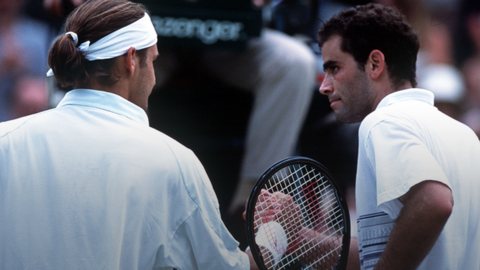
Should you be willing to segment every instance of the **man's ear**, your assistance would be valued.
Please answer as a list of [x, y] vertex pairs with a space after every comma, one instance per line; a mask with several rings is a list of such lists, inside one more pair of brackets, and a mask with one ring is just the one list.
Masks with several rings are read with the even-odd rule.
[[130, 47], [125, 55], [126, 56], [125, 59], [124, 63], [128, 73], [130, 76], [134, 74], [136, 66], [135, 60], [136, 56], [136, 50], [134, 47]]
[[373, 50], [370, 54], [365, 65], [365, 69], [370, 78], [374, 80], [379, 78], [386, 68], [385, 57], [383, 53], [381, 51], [377, 50]]

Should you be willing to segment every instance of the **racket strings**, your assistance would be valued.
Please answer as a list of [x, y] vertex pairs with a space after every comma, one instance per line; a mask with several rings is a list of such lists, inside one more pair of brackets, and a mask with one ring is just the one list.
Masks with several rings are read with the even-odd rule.
[[[329, 216], [333, 215], [330, 212], [335, 210], [335, 208], [330, 208], [329, 212], [322, 211], [322, 213], [318, 208], [314, 210], [310, 210], [306, 204], [305, 206], [305, 201], [300, 201], [296, 200], [295, 203], [301, 206], [301, 208], [313, 215], [317, 217], [314, 219], [307, 219], [311, 221], [311, 223], [305, 225], [318, 228], [318, 225], [314, 225], [313, 222], [315, 220], [323, 220], [322, 217], [325, 216]], [[328, 194], [322, 196], [328, 198], [326, 202], [327, 205], [331, 205], [336, 201], [335, 195], [331, 189]], [[321, 185], [325, 185], [318, 190], [317, 190], [315, 195], [320, 196], [320, 193], [324, 193], [327, 188], [331, 188], [326, 181]], [[278, 190], [278, 183], [270, 186], [275, 188], [272, 191], [288, 192], [291, 185], [285, 187]], [[258, 212], [260, 212], [268, 207], [265, 202], [264, 204], [257, 204], [256, 208]], [[295, 197], [299, 197], [298, 196], [302, 191], [297, 189], [298, 191], [297, 193], [293, 192], [289, 192]], [[306, 193], [304, 192], [305, 195], [311, 195], [310, 193], [316, 191], [312, 189]], [[336, 209], [340, 210], [340, 206], [339, 208], [338, 204]], [[323, 210], [327, 209], [327, 207], [324, 207]], [[280, 180], [284, 180], [287, 178], [283, 178]], [[320, 176], [318, 173], [316, 176]], [[327, 224], [323, 224], [324, 227]], [[273, 182], [280, 183], [275, 181]]]
[[[322, 269], [333, 269], [335, 266], [342, 249], [343, 226], [342, 211], [333, 188], [327, 178], [313, 168], [309, 168], [305, 165], [301, 166], [296, 165], [284, 168], [272, 176], [267, 182], [264, 188], [271, 193], [278, 192], [289, 195], [292, 200], [292, 206], [287, 206], [285, 210], [296, 213], [283, 213], [274, 220], [284, 228], [289, 244], [285, 257], [273, 269], [286, 269], [299, 260], [306, 262], [311, 266], [322, 265]], [[257, 202], [255, 209], [255, 224], [257, 228], [268, 220], [268, 211], [271, 207], [271, 201]], [[271, 256], [264, 258], [266, 265], [273, 265]], [[274, 241], [272, 236], [268, 241]]]
[[[297, 236], [296, 243], [290, 246], [288, 251], [296, 253], [298, 257], [303, 258], [304, 261], [313, 261], [312, 266], [322, 261], [322, 265], [326, 264], [328, 258], [331, 258], [329, 264], [335, 267], [336, 260], [341, 250], [341, 238], [336, 237], [337, 235], [342, 233], [342, 220], [340, 219], [329, 218], [321, 220], [320, 227], [318, 225], [319, 218], [337, 216], [341, 213], [341, 209], [337, 204], [335, 207], [331, 207], [327, 212], [324, 211], [320, 213], [319, 209], [312, 210], [314, 218], [305, 220], [305, 226], [313, 229], [313, 231], [321, 231], [325, 234], [328, 230], [328, 235], [323, 235], [321, 240], [319, 242], [317, 237], [305, 233]], [[335, 202], [333, 191], [328, 191], [332, 194], [328, 194], [329, 198], [326, 204], [331, 204]], [[311, 211], [308, 208], [307, 211]], [[321, 247], [327, 247], [325, 248], [319, 248]]]

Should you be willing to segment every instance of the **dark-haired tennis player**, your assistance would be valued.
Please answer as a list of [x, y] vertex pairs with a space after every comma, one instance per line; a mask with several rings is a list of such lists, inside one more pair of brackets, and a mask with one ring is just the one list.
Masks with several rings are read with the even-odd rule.
[[349, 257], [352, 269], [359, 269], [354, 264], [359, 262], [361, 269], [391, 270], [424, 269], [434, 270], [445, 269], [480, 269], [480, 228], [480, 141], [472, 130], [437, 110], [433, 105], [434, 95], [429, 91], [415, 88], [416, 59], [419, 46], [418, 38], [403, 16], [394, 10], [380, 5], [371, 4], [345, 10], [334, 16], [324, 24], [319, 32], [319, 42], [322, 52], [326, 76], [319, 91], [328, 97], [337, 120], [344, 123], [362, 122], [359, 131], [359, 150], [356, 185], [356, 207], [358, 231], [358, 247], [354, 240], [350, 246], [360, 251], [351, 250]]

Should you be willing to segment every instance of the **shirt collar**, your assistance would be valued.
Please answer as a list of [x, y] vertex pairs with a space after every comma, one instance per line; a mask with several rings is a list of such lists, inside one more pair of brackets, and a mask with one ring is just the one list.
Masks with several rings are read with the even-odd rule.
[[430, 91], [422, 89], [416, 88], [412, 88], [410, 89], [400, 90], [392, 93], [384, 97], [377, 106], [377, 109], [391, 105], [398, 102], [415, 100], [427, 103], [432, 106], [434, 105], [434, 94]]
[[58, 105], [57, 108], [69, 105], [73, 105], [86, 106], [96, 108], [118, 114], [126, 117], [134, 121], [142, 124], [149, 125], [148, 117], [145, 111], [141, 108], [120, 96], [119, 95], [103, 91], [87, 89], [76, 89], [68, 92]]

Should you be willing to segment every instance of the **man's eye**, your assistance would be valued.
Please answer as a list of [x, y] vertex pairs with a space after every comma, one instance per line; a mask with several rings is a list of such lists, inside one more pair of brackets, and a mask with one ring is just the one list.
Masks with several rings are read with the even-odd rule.
[[333, 73], [337, 71], [338, 69], [339, 68], [335, 66], [332, 66], [328, 67], [327, 71]]

